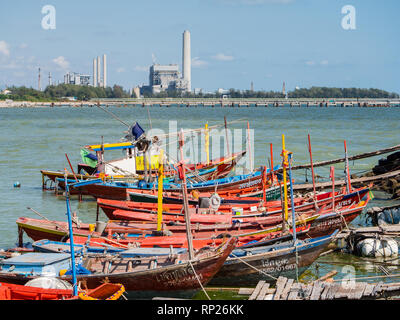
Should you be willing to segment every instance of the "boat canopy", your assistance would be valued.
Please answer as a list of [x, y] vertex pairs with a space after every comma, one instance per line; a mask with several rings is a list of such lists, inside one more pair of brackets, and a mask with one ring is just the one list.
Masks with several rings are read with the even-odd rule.
[[124, 149], [134, 148], [136, 146], [132, 144], [134, 143], [127, 141], [129, 142], [112, 143], [108, 143], [101, 145], [102, 144], [94, 145], [88, 145], [84, 147], [92, 151], [101, 151], [103, 146], [104, 151], [105, 150], [109, 150]]

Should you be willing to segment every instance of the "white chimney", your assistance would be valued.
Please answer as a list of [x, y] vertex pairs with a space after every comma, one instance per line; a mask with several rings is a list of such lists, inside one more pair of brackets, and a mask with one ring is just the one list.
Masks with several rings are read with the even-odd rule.
[[103, 54], [103, 87], [106, 88], [107, 84], [107, 73], [106, 58], [106, 54]]
[[96, 87], [97, 87], [97, 61], [95, 57], [93, 60], [93, 86]]
[[97, 57], [97, 86], [101, 87], [101, 64], [100, 57]]
[[191, 89], [191, 53], [190, 36], [190, 32], [186, 30], [185, 30], [183, 34], [183, 55], [182, 53], [183, 58], [182, 65], [183, 79], [186, 80], [187, 85], [187, 89], [190, 93]]

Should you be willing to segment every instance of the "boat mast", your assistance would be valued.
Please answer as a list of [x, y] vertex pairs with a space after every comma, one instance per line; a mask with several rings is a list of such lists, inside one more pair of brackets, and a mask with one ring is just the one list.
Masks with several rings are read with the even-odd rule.
[[70, 247], [71, 257], [72, 272], [73, 292], [73, 296], [77, 296], [78, 294], [77, 284], [76, 273], [75, 259], [74, 244], [73, 238], [72, 221], [70, 208], [69, 197], [69, 188], [67, 176], [67, 172], [66, 167], [64, 172], [65, 184], [65, 190], [66, 200], [67, 214], [69, 230]]
[[313, 197], [316, 205], [316, 193], [315, 178], [313, 165], [312, 154], [311, 147], [310, 134], [308, 134], [308, 148], [310, 157], [311, 171], [312, 175], [313, 189]]
[[184, 158], [183, 154], [184, 136], [183, 131], [181, 128], [179, 139], [180, 157], [181, 159], [179, 163], [179, 176], [181, 180], [182, 188], [182, 192], [183, 200], [185, 215], [186, 230], [188, 245], [189, 255], [189, 259], [192, 260], [194, 256], [191, 228], [190, 220], [190, 216], [187, 195], [186, 175], [185, 173]]
[[350, 193], [351, 191], [351, 183], [349, 170], [349, 166], [347, 150], [346, 140], [344, 140], [345, 158], [345, 173], [346, 187], [347, 193]]

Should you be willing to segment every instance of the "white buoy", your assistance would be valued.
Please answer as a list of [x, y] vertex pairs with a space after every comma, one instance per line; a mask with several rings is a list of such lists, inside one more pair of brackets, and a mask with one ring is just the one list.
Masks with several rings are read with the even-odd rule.
[[396, 241], [392, 239], [386, 239], [380, 240], [378, 239], [368, 238], [360, 241], [357, 245], [357, 249], [361, 256], [368, 257], [392, 257], [398, 255], [398, 245]]

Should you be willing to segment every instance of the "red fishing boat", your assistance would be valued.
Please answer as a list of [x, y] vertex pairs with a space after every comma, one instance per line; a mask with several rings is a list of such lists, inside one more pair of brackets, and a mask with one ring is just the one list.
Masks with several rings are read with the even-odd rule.
[[0, 282], [0, 300], [75, 300], [79, 299], [84, 300], [118, 300], [125, 291], [123, 284], [113, 283], [104, 283], [99, 285], [99, 286], [89, 290], [80, 290], [77, 297], [73, 295], [72, 289], [66, 289], [44, 288], [29, 285], [11, 284], [13, 283]]

